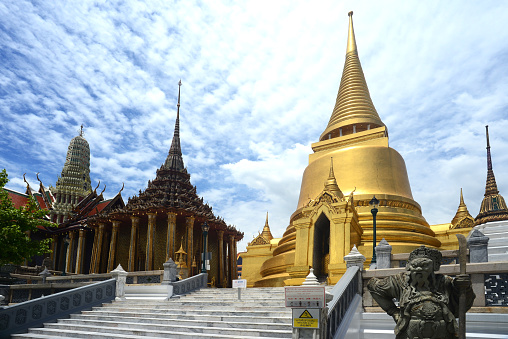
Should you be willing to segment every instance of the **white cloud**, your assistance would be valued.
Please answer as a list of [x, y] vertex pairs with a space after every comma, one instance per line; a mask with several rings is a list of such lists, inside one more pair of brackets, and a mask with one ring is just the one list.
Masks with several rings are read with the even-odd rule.
[[126, 181], [125, 198], [145, 187], [167, 155], [173, 133], [179, 79], [182, 79], [181, 136], [185, 163], [199, 192], [214, 205], [214, 210], [246, 233], [246, 240], [261, 229], [268, 209], [274, 236], [281, 236], [296, 205], [302, 175], [311, 142], [315, 142], [325, 128], [334, 105], [344, 62], [348, 23], [347, 12], [353, 9], [359, 54], [374, 104], [390, 132], [390, 144], [404, 156], [414, 195], [430, 224], [450, 221], [457, 207], [460, 186], [473, 216], [479, 207], [486, 175], [484, 125], [490, 124], [494, 169], [500, 192], [508, 195], [508, 179], [503, 171], [508, 164], [506, 131], [508, 127], [506, 92], [508, 88], [507, 4], [494, 1], [465, 3], [457, 1], [442, 2], [350, 2], [260, 1], [242, 2], [217, 1], [209, 3], [160, 1], [78, 2], [54, 1], [34, 4], [24, 0], [10, 0], [0, 3], [0, 149], [0, 162], [14, 179], [12, 185], [24, 190], [18, 180], [23, 173], [39, 173], [47, 186], [54, 183], [62, 168], [69, 140], [77, 134], [82, 123], [92, 151], [92, 177], [109, 185], [105, 195], [113, 196], [122, 181]]

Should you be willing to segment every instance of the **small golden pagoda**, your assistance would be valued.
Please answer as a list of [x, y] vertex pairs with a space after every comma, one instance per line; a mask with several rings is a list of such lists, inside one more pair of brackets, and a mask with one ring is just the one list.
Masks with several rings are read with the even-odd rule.
[[[338, 281], [347, 268], [343, 258], [354, 245], [368, 258], [372, 258], [373, 227], [371, 209], [368, 204], [374, 195], [380, 202], [377, 218], [377, 239], [385, 238], [392, 246], [394, 253], [408, 252], [421, 245], [440, 248], [441, 244], [422, 215], [420, 206], [413, 198], [404, 161], [400, 154], [389, 146], [387, 128], [379, 116], [371, 99], [359, 58], [353, 27], [352, 12], [349, 12], [349, 30], [345, 63], [335, 106], [327, 126], [317, 142], [311, 145], [314, 153], [309, 156], [309, 163], [303, 175], [298, 205], [282, 238], [274, 239], [278, 246], [271, 249], [272, 244], [263, 244], [267, 249], [258, 252], [256, 267], [260, 265], [259, 274], [261, 278], [248, 284], [257, 286], [301, 285], [311, 266], [319, 280], [333, 284]], [[243, 257], [243, 276], [256, 277], [245, 259], [259, 250], [251, 243]]]

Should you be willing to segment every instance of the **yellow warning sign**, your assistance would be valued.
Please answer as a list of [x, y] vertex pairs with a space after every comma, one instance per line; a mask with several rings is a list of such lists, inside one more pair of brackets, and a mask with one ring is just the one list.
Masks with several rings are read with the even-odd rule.
[[309, 310], [305, 310], [300, 316], [299, 318], [313, 318], [311, 314], [307, 311]]
[[292, 319], [294, 320], [293, 327], [304, 328], [319, 328], [319, 324], [318, 319], [310, 318], [312, 319], [306, 318], [295, 318], [297, 319]]
[[[319, 309], [306, 309], [302, 312], [297, 309], [293, 309], [293, 327], [298, 328], [319, 328]], [[298, 312], [295, 315], [295, 311]]]

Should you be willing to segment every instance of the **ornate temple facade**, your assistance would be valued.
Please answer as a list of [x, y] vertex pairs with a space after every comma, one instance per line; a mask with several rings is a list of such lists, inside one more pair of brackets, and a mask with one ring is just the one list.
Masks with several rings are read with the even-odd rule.
[[252, 277], [253, 281], [248, 282], [249, 286], [271, 286], [300, 285], [312, 267], [317, 278], [330, 284], [335, 284], [346, 270], [344, 258], [355, 245], [368, 258], [372, 258], [373, 228], [373, 219], [369, 202], [375, 196], [380, 202], [377, 215], [377, 240], [386, 239], [392, 247], [394, 253], [406, 253], [421, 245], [444, 249], [457, 248], [455, 233], [467, 234], [474, 223], [462, 199], [455, 217], [451, 223], [444, 224], [434, 230], [423, 217], [421, 207], [413, 198], [404, 160], [398, 152], [389, 146], [388, 130], [378, 114], [371, 99], [359, 58], [353, 26], [351, 11], [349, 17], [349, 29], [344, 68], [334, 108], [327, 126], [316, 143], [312, 144], [313, 153], [309, 157], [309, 163], [303, 174], [298, 204], [282, 237], [263, 241], [258, 237], [248, 244], [242, 268], [243, 277]]
[[205, 221], [209, 227], [206, 246], [209, 263], [209, 279], [219, 286], [231, 286], [231, 280], [237, 277], [236, 264], [237, 242], [244, 237], [234, 226], [227, 226], [223, 219], [214, 215], [212, 208], [196, 195], [196, 188], [190, 183], [190, 175], [184, 165], [180, 143], [179, 125], [180, 91], [179, 89], [176, 120], [172, 143], [166, 160], [156, 172], [156, 177], [148, 182], [147, 188], [136, 196], [130, 198], [124, 207], [98, 213], [88, 218], [87, 223], [94, 233], [93, 248], [91, 254], [90, 273], [109, 272], [119, 264], [128, 271], [146, 271], [163, 269], [163, 263], [171, 258], [178, 264], [182, 278], [200, 273], [203, 265], [204, 238], [202, 228]]

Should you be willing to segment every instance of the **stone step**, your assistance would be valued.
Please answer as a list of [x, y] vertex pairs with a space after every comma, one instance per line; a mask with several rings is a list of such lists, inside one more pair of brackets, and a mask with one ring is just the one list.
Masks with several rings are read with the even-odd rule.
[[[85, 325], [65, 322], [61, 320], [57, 323], [49, 323], [45, 324], [45, 329], [57, 329], [61, 331], [76, 330], [91, 332], [96, 332], [112, 334], [120, 334], [161, 337], [180, 338], [181, 333], [190, 334], [201, 337], [203, 334], [222, 335], [238, 335], [240, 330], [237, 328], [227, 328], [199, 326], [190, 327], [177, 324], [144, 324], [124, 322], [93, 322], [89, 325]], [[259, 337], [268, 337], [291, 338], [292, 334], [291, 326], [288, 330], [270, 330], [243, 328], [241, 332], [244, 336]], [[44, 333], [42, 332], [34, 332], [37, 333]]]
[[[250, 311], [240, 311], [234, 312], [217, 310], [212, 312], [195, 310], [193, 311], [178, 310], [156, 311], [137, 312], [127, 311], [123, 312], [119, 311], [103, 311], [99, 309], [95, 311], [85, 311], [80, 315], [100, 317], [114, 316], [137, 317], [174, 318], [178, 318], [181, 319], [183, 315], [187, 319], [192, 319], [197, 320], [201, 319], [205, 320], [210, 319], [215, 319], [219, 321], [226, 319], [234, 321], [247, 321], [247, 319], [252, 319], [252, 321], [260, 321], [278, 323], [282, 323], [291, 322], [291, 312], [289, 311], [285, 313], [279, 312], [268, 312], [258, 311], [254, 312]], [[78, 315], [71, 315], [71, 317], [80, 316]]]
[[[37, 339], [38, 338], [43, 339], [48, 338], [71, 339], [76, 339], [80, 338], [91, 339], [117, 338], [122, 339], [140, 339], [140, 334], [129, 334], [123, 333], [119, 334], [113, 333], [101, 333], [101, 328], [97, 328], [95, 332], [87, 331], [82, 331], [73, 329], [65, 331], [65, 333], [58, 329], [40, 328], [35, 329], [30, 329], [30, 333], [12, 335], [13, 338]], [[229, 339], [249, 339], [260, 338], [256, 336], [236, 335], [230, 335], [220, 334], [222, 335], [206, 334], [199, 334], [199, 338], [210, 338], [216, 339], [220, 338]], [[162, 337], [173, 339], [191, 339], [196, 337], [194, 333], [179, 333], [171, 336], [166, 334]], [[148, 335], [144, 332], [143, 339], [151, 339], [160, 338], [161, 336], [156, 333]], [[263, 337], [266, 339], [277, 339], [281, 337]]]
[[176, 302], [168, 304], [163, 303], [151, 304], [147, 303], [135, 305], [125, 304], [127, 305], [111, 304], [105, 304], [101, 307], [108, 308], [123, 308], [123, 309], [131, 307], [142, 308], [171, 309], [179, 308], [190, 309], [216, 309], [222, 307], [230, 308], [234, 310], [251, 309], [260, 309], [258, 308], [268, 309], [274, 311], [281, 311], [287, 309], [283, 303], [253, 302], [239, 302], [231, 303], [216, 301], [205, 302], [191, 301], [185, 302]]
[[[233, 304], [220, 307], [221, 306], [205, 306], [197, 304], [197, 305], [173, 307], [171, 306], [153, 306], [147, 305], [144, 307], [135, 307], [136, 310], [144, 312], [156, 312], [160, 313], [164, 312], [177, 310], [180, 311], [186, 311], [186, 313], [197, 311], [210, 313], [215, 312], [223, 312], [227, 311], [232, 312], [252, 312], [259, 311], [260, 308], [255, 306], [247, 307], [235, 305]], [[269, 306], [265, 306], [261, 308], [263, 312], [268, 312], [272, 313], [275, 312], [282, 314], [289, 313], [291, 309], [281, 306], [282, 307]], [[118, 305], [120, 306], [112, 306], [108, 307], [104, 306], [103, 309], [112, 310], [128, 311], [132, 311], [133, 307]], [[95, 307], [94, 306], [93, 310], [97, 310], [101, 308]]]
[[93, 317], [80, 315], [70, 318], [72, 319], [62, 319], [61, 324], [67, 324], [92, 325], [97, 324], [101, 326], [113, 326], [113, 324], [136, 324], [142, 326], [147, 326], [153, 329], [153, 326], [172, 326], [174, 329], [176, 325], [167, 325], [170, 324], [176, 324], [183, 327], [203, 327], [230, 328], [243, 329], [278, 330], [286, 330], [291, 327], [291, 321], [285, 324], [279, 323], [258, 322], [254, 321], [246, 322], [237, 322], [219, 319], [220, 320], [214, 320], [210, 319], [206, 320], [195, 320], [186, 318], [175, 319], [147, 317], [122, 317], [116, 316], [100, 317]]

